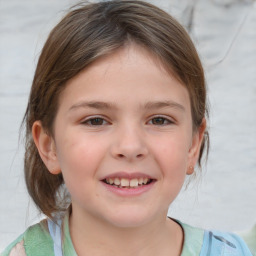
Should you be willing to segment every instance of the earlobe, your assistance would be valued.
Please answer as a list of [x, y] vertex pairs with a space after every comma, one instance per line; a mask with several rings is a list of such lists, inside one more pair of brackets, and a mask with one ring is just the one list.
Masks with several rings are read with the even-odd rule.
[[188, 166], [186, 174], [189, 175], [193, 174], [194, 170], [194, 166], [195, 166], [198, 160], [199, 155], [202, 143], [203, 140], [206, 127], [206, 121], [207, 120], [203, 119], [201, 124], [197, 131], [194, 133], [191, 146], [189, 150], [189, 153]]
[[50, 173], [55, 174], [55, 175], [60, 173], [61, 172], [59, 164], [56, 153], [56, 149], [54, 139], [49, 135], [47, 133], [44, 129], [40, 121], [35, 121], [32, 127], [32, 131], [33, 139], [42, 160], [46, 166]]
[[194, 167], [191, 165], [190, 165], [187, 170], [186, 174], [188, 175], [192, 175], [194, 172]]

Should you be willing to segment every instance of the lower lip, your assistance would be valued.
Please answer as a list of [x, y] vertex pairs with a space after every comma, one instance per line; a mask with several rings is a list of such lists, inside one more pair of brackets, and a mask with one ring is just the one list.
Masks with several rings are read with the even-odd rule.
[[135, 188], [121, 188], [117, 187], [107, 184], [106, 183], [102, 181], [102, 183], [107, 190], [117, 195], [122, 196], [127, 196], [125, 197], [134, 196], [138, 196], [145, 193], [151, 189], [154, 185], [156, 181], [152, 181], [150, 184], [146, 185], [139, 186]]

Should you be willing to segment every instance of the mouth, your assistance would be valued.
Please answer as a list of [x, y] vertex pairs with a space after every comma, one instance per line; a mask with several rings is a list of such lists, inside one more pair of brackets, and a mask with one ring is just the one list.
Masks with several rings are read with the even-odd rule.
[[113, 178], [108, 178], [101, 180], [106, 184], [117, 188], [130, 189], [134, 189], [149, 185], [155, 181], [154, 179], [142, 177], [129, 179], [130, 178], [126, 178], [112, 177]]

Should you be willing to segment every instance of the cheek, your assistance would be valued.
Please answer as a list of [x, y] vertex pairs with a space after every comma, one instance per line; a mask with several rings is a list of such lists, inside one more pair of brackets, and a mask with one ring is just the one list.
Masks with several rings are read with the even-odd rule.
[[65, 132], [65, 136], [64, 134], [63, 137], [65, 139], [60, 139], [58, 144], [57, 142], [57, 147], [58, 159], [59, 157], [61, 163], [65, 164], [66, 163], [74, 164], [74, 166], [81, 165], [85, 165], [82, 163], [87, 163], [87, 165], [90, 161], [88, 160], [93, 160], [96, 155], [98, 155], [94, 153], [100, 150], [100, 149], [95, 140], [92, 139], [81, 132], [77, 131], [74, 131], [70, 132]]
[[157, 145], [159, 146], [155, 150], [155, 154], [158, 165], [160, 168], [160, 172], [161, 178], [163, 183], [162, 192], [169, 203], [170, 203], [175, 199], [183, 185], [186, 175], [188, 159], [189, 143], [189, 139], [184, 140], [184, 136], [183, 136], [176, 132], [175, 136], [170, 136]]
[[76, 136], [70, 136], [66, 139], [57, 144], [57, 155], [59, 162], [64, 178], [64, 180], [70, 183], [86, 183], [90, 177], [90, 180], [95, 177], [98, 167], [101, 161], [104, 156], [104, 145], [99, 146], [95, 141], [88, 138], [84, 138], [77, 133], [76, 132]]
[[92, 194], [95, 190], [95, 186], [97, 186], [97, 170], [100, 164], [102, 156], [104, 155], [102, 152], [102, 148], [97, 147], [96, 144], [91, 141], [78, 139], [73, 137], [72, 139], [71, 137], [67, 140], [63, 141], [62, 145], [59, 145], [58, 157], [60, 164], [61, 169], [66, 186], [71, 195], [72, 200], [79, 201], [83, 200], [90, 201], [92, 196]]
[[184, 170], [184, 173], [186, 169], [189, 152], [189, 145], [190, 143], [188, 138], [185, 139], [186, 136], [180, 136], [176, 134], [175, 136], [170, 136], [169, 138], [165, 138], [165, 140], [162, 140], [162, 144], [158, 142], [158, 146], [154, 149], [155, 153], [153, 154], [157, 155], [158, 162], [162, 165], [164, 170], [169, 169], [180, 171]]

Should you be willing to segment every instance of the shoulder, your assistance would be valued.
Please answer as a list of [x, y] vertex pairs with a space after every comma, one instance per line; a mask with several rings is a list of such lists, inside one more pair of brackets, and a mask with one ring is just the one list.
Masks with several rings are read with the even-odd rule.
[[241, 235], [241, 236], [244, 240], [250, 249], [254, 256], [256, 256], [256, 223], [252, 229], [245, 232], [240, 233], [239, 235]]
[[252, 253], [243, 239], [239, 236], [235, 234], [217, 231], [205, 231], [202, 249], [200, 255], [221, 255], [226, 256], [224, 255], [241, 256], [250, 256], [254, 255]]
[[54, 255], [53, 252], [53, 242], [49, 233], [47, 226], [47, 222], [48, 221], [44, 220], [39, 223], [30, 227], [20, 236], [7, 247], [3, 253], [1, 253], [1, 256], [23, 256], [38, 255], [36, 256]]
[[249, 250], [249, 248], [245, 241], [239, 236], [235, 234], [231, 233], [217, 231], [213, 230], [211, 231], [205, 230], [198, 228], [179, 222], [182, 227], [184, 231], [184, 243], [183, 250], [181, 256], [199, 256], [197, 255], [203, 256], [207, 255], [212, 256], [219, 256], [217, 255], [226, 256], [255, 256], [254, 252]]
[[204, 234], [204, 230], [199, 228], [193, 227], [187, 224], [177, 221], [181, 226], [183, 230], [184, 234], [184, 239], [183, 248], [181, 256], [198, 256], [200, 253], [203, 243]]
[[8, 246], [0, 255], [1, 256], [26, 256], [26, 254], [24, 248], [24, 244], [23, 235], [21, 235]]

